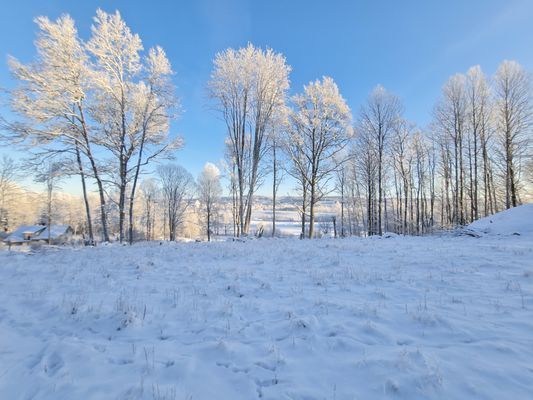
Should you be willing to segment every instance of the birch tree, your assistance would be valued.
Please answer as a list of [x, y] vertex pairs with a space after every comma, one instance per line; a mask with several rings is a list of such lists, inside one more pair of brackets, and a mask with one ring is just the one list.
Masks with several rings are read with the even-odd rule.
[[376, 208], [377, 203], [376, 198], [377, 159], [378, 160], [376, 147], [369, 130], [359, 128], [356, 130], [354, 151], [355, 153], [355, 162], [357, 173], [352, 175], [357, 177], [363, 182], [361, 191], [365, 194], [366, 204], [366, 218], [362, 219], [366, 222], [366, 231], [368, 236], [376, 235], [378, 231], [377, 227]]
[[520, 173], [522, 165], [521, 158], [527, 153], [532, 141], [533, 104], [531, 94], [531, 77], [516, 61], [504, 61], [499, 67], [494, 78], [495, 102], [495, 114], [501, 151], [504, 163], [505, 189], [505, 204], [506, 208], [516, 207], [520, 202]]
[[442, 97], [435, 109], [435, 117], [438, 128], [442, 131], [443, 139], [451, 141], [452, 149], [452, 154], [451, 165], [453, 173], [453, 183], [452, 187], [453, 203], [452, 221], [454, 225], [461, 225], [465, 224], [465, 202], [464, 204], [465, 186], [464, 154], [463, 150], [467, 119], [466, 77], [462, 74], [456, 74], [447, 81], [443, 88]]
[[168, 140], [169, 123], [177, 115], [178, 101], [174, 94], [174, 87], [170, 79], [173, 72], [163, 49], [158, 47], [150, 49], [145, 63], [146, 79], [138, 84], [139, 93], [136, 97], [136, 111], [140, 117], [136, 130], [137, 134], [137, 143], [133, 143], [137, 150], [137, 160], [133, 168], [128, 169], [127, 173], [132, 173], [132, 178], [128, 180], [131, 184], [131, 190], [129, 198], [129, 240], [131, 245], [133, 239], [133, 209], [138, 179], [141, 172], [141, 168], [158, 157], [169, 156], [184, 145], [181, 137], [177, 137], [172, 140]]
[[309, 190], [309, 238], [314, 238], [315, 214], [315, 208], [317, 203], [327, 191], [327, 184], [332, 177], [332, 173], [339, 167], [336, 157], [348, 144], [351, 136], [351, 113], [335, 82], [330, 77], [324, 77], [321, 81], [317, 80], [304, 86], [304, 92], [291, 98], [295, 108], [289, 115], [289, 124], [285, 147], [289, 158], [295, 169], [301, 176], [304, 190]]
[[168, 224], [169, 241], [175, 241], [176, 239], [179, 226], [183, 223], [185, 213], [191, 205], [195, 189], [193, 176], [182, 166], [171, 164], [159, 166], [157, 170], [161, 186], [163, 201], [164, 211], [166, 215], [166, 220]]
[[411, 187], [412, 161], [409, 153], [411, 138], [413, 134], [414, 127], [405, 120], [401, 120], [394, 128], [394, 132], [391, 138], [391, 143], [390, 150], [392, 157], [393, 168], [395, 175], [395, 185], [397, 193], [396, 205], [399, 225], [400, 227], [399, 232], [407, 235], [409, 226], [408, 212], [409, 206], [409, 198], [411, 191]]
[[3, 155], [0, 161], [0, 229], [7, 232], [10, 226], [9, 206], [14, 197], [15, 186], [16, 188], [15, 182], [17, 175], [16, 171], [17, 167], [14, 160], [5, 155]]
[[284, 178], [284, 170], [281, 155], [282, 151], [281, 138], [283, 132], [287, 125], [287, 107], [279, 110], [276, 116], [272, 120], [269, 125], [268, 144], [270, 148], [271, 167], [272, 179], [272, 230], [271, 234], [274, 238], [276, 234], [276, 212], [277, 196], [279, 188]]
[[[161, 48], [151, 49], [147, 58], [143, 61], [141, 54], [143, 47], [139, 36], [131, 32], [118, 11], [113, 14], [108, 14], [98, 9], [92, 28], [92, 35], [86, 47], [94, 59], [90, 81], [94, 91], [91, 107], [92, 115], [98, 126], [98, 143], [108, 149], [118, 164], [117, 169], [113, 171], [111, 184], [116, 185], [118, 191], [119, 233], [120, 242], [125, 239], [125, 220], [127, 196], [127, 185], [132, 182], [132, 191], [130, 195], [130, 229], [133, 222], [133, 204], [136, 185], [141, 165], [147, 163], [158, 155], [174, 149], [180, 145], [179, 141], [171, 145], [165, 143], [171, 118], [176, 104], [168, 78], [172, 73], [168, 59]], [[162, 146], [151, 155], [143, 159], [143, 154], [149, 144]], [[137, 155], [137, 161], [132, 167], [131, 162]]]
[[38, 145], [60, 153], [68, 152], [74, 156], [79, 170], [86, 207], [88, 226], [92, 225], [85, 180], [86, 176], [82, 156], [86, 157], [90, 163], [91, 176], [95, 179], [99, 195], [102, 231], [104, 240], [109, 241], [106, 214], [106, 201], [101, 177], [94, 154], [92, 139], [93, 135], [87, 121], [86, 103], [87, 97], [88, 58], [80, 40], [73, 20], [67, 15], [63, 15], [54, 22], [45, 17], [39, 17], [35, 21], [39, 29], [35, 43], [38, 58], [32, 63], [23, 64], [11, 56], [8, 66], [19, 85], [11, 92], [11, 109], [23, 119], [11, 123], [4, 120], [4, 126], [12, 135], [14, 142], [27, 141], [29, 149]]
[[215, 56], [214, 67], [208, 87], [210, 96], [216, 101], [217, 108], [221, 113], [227, 127], [230, 150], [236, 171], [237, 195], [238, 204], [237, 209], [240, 234], [247, 234], [249, 231], [254, 195], [261, 183], [265, 172], [260, 166], [267, 151], [267, 127], [279, 109], [284, 107], [286, 94], [289, 87], [288, 77], [290, 69], [282, 55], [270, 49], [263, 50], [250, 44], [246, 47], [237, 50], [229, 49]]
[[365, 105], [361, 108], [360, 115], [360, 129], [367, 131], [370, 140], [375, 143], [374, 147], [377, 159], [377, 207], [377, 219], [376, 223], [377, 230], [377, 234], [382, 235], [383, 230], [383, 210], [385, 178], [385, 172], [386, 166], [385, 160], [390, 138], [395, 125], [399, 120], [401, 115], [402, 109], [401, 103], [397, 97], [386, 91], [383, 87], [379, 85], [371, 93]]
[[481, 195], [479, 188], [478, 179], [480, 174], [479, 170], [480, 168], [482, 177], [481, 182], [483, 190], [482, 196], [484, 204], [483, 210], [483, 215], [486, 216], [496, 212], [496, 197], [494, 184], [492, 152], [491, 148], [493, 126], [493, 107], [491, 99], [491, 89], [484, 74], [478, 65], [469, 69], [467, 73], [467, 90], [469, 106], [468, 108], [470, 137], [473, 144], [473, 159], [470, 163], [473, 167], [471, 183], [472, 219], [475, 220], [480, 216], [479, 207], [479, 198]]
[[345, 237], [345, 216], [347, 184], [350, 164], [346, 163], [340, 162], [339, 168], [335, 172], [335, 188], [341, 198], [340, 203], [340, 237]]

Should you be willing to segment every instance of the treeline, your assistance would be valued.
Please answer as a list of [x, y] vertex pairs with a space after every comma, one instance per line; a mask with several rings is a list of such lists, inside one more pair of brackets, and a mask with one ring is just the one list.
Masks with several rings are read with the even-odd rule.
[[[271, 50], [249, 46], [224, 51], [216, 55], [207, 91], [227, 126], [225, 174], [231, 199], [231, 233], [237, 236], [250, 234], [254, 198], [268, 175], [272, 178], [272, 235], [276, 235], [276, 200], [282, 179], [291, 176], [300, 199], [301, 237], [315, 238], [316, 205], [328, 195], [340, 195], [340, 215], [335, 218], [341, 235], [380, 235], [387, 231], [409, 234], [422, 234], [437, 229], [463, 225], [478, 218], [521, 203], [531, 184], [532, 107], [530, 74], [514, 61], [504, 61], [492, 79], [488, 79], [477, 66], [448, 80], [434, 109], [432, 123], [424, 129], [405, 119], [400, 99], [379, 85], [360, 109], [352, 113], [333, 79], [325, 77], [305, 85], [301, 93], [289, 97], [291, 68], [283, 55]], [[143, 224], [147, 238], [152, 238], [154, 208], [162, 209], [164, 235], [173, 241], [193, 198], [200, 200], [207, 227], [202, 228], [208, 238], [213, 230], [209, 227], [221, 196], [220, 175], [214, 166], [206, 167], [196, 182], [183, 167], [166, 163], [155, 168], [152, 163], [173, 157], [184, 141], [169, 134], [170, 125], [180, 112], [175, 92], [172, 67], [162, 48], [156, 47], [145, 52], [140, 37], [130, 31], [118, 12], [110, 15], [98, 9], [88, 41], [80, 39], [74, 21], [66, 15], [53, 22], [44, 17], [37, 18], [36, 60], [26, 65], [11, 57], [8, 64], [18, 85], [8, 93], [11, 107], [18, 120], [1, 119], [5, 141], [30, 151], [37, 179], [46, 185], [50, 202], [56, 182], [64, 176], [78, 176], [83, 192], [87, 235], [93, 241], [98, 233], [105, 242], [116, 233], [120, 241], [135, 239], [136, 225]], [[98, 202], [96, 218], [89, 192], [94, 186]], [[117, 216], [117, 223], [110, 227], [109, 216]], [[150, 172], [156, 179], [141, 177]]]
[[530, 74], [515, 61], [503, 61], [490, 81], [484, 74], [479, 66], [471, 67], [466, 74], [453, 75], [443, 86], [441, 96], [434, 108], [432, 124], [422, 130], [402, 116], [403, 109], [399, 99], [381, 87], [376, 87], [361, 110], [356, 125], [357, 132], [347, 161], [338, 172], [338, 185], [347, 207], [347, 222], [350, 233], [362, 228], [368, 235], [381, 234], [384, 230], [407, 234], [420, 234], [434, 230], [465, 225], [477, 219], [520, 204], [531, 188], [532, 178], [532, 159], [531, 155], [533, 111]]
[[[190, 238], [206, 237], [209, 241], [212, 234], [221, 235], [232, 235], [229, 208], [221, 197], [220, 173], [217, 167], [207, 162], [203, 169], [196, 179], [183, 167], [173, 164], [165, 164], [158, 167], [154, 176], [141, 180], [133, 207], [135, 217], [131, 229], [133, 240], [175, 240], [178, 236]], [[25, 163], [16, 163], [10, 158], [6, 156], [0, 158], [0, 240], [20, 225], [70, 225], [76, 235], [90, 241], [84, 202], [80, 202], [79, 196], [66, 193], [62, 190], [62, 177], [52, 177], [47, 173], [44, 180], [40, 181], [44, 190], [31, 189], [22, 183], [25, 176], [20, 172], [25, 168]], [[119, 225], [120, 221], [117, 202], [110, 202], [106, 216], [108, 227], [112, 240], [118, 240]], [[87, 205], [92, 213], [100, 208], [98, 194], [89, 192], [87, 198]], [[101, 233], [100, 225], [95, 224], [95, 233]], [[39, 180], [40, 174], [34, 177]]]
[[401, 99], [378, 85], [354, 117], [334, 81], [328, 77], [308, 83], [301, 94], [287, 97], [289, 68], [283, 55], [249, 46], [236, 51], [231, 49], [218, 55], [209, 88], [227, 125], [228, 132], [227, 147], [228, 173], [231, 178], [230, 190], [232, 194], [234, 227], [237, 235], [249, 233], [253, 196], [266, 174], [272, 173], [273, 231], [275, 235], [276, 196], [283, 170], [297, 182], [296, 189], [300, 196], [301, 237], [315, 237], [315, 210], [317, 203], [329, 194], [341, 195], [340, 235], [381, 235], [386, 231], [408, 234], [422, 234], [433, 230], [464, 225], [478, 218], [518, 205], [531, 187], [533, 165], [531, 156], [533, 111], [531, 76], [516, 62], [504, 60], [491, 80], [484, 75], [479, 66], [473, 67], [465, 74], [454, 75], [444, 84], [441, 96], [434, 108], [432, 123], [423, 129], [404, 117]]

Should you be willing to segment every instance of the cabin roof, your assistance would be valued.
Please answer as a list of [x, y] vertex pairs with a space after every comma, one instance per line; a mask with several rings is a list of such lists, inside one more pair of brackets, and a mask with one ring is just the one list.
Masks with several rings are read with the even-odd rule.
[[[47, 226], [39, 225], [23, 225], [25, 226], [20, 226], [16, 229], [4, 239], [5, 242], [18, 243], [23, 243], [31, 241], [40, 240], [48, 240], [48, 230]], [[72, 231], [72, 228], [68, 225], [51, 225], [50, 234], [50, 239], [56, 239]], [[31, 240], [25, 240], [25, 234], [31, 234]]]

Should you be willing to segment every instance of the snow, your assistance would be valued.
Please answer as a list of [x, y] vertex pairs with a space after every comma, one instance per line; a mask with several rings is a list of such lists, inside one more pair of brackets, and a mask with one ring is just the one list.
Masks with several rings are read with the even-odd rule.
[[42, 225], [32, 225], [28, 226], [21, 226], [19, 227], [9, 235], [6, 237], [5, 241], [18, 242], [24, 242], [28, 241], [24, 238], [24, 234], [31, 233], [33, 238], [34, 237], [47, 228]]
[[[531, 235], [401, 237], [331, 240], [264, 239], [236, 242], [139, 244], [132, 247], [113, 245], [90, 248], [45, 247], [37, 252], [1, 251], [0, 256], [0, 399], [300, 399], [531, 399], [533, 388], [533, 250]], [[525, 231], [531, 206], [494, 218], [492, 226], [513, 226], [512, 230]]]
[[[67, 234], [69, 230], [70, 229], [71, 229], [69, 225], [51, 225], [50, 230], [50, 238], [53, 239], [58, 239]], [[32, 240], [39, 240], [48, 239], [48, 227], [47, 227], [40, 233], [39, 233], [38, 237], [37, 237]]]
[[[20, 243], [25, 243], [31, 241], [44, 240], [48, 240], [48, 227], [41, 225], [36, 225], [32, 226], [21, 226], [19, 227], [4, 239], [5, 242]], [[68, 233], [68, 230], [71, 229], [69, 225], [51, 225], [50, 233], [50, 239], [57, 239]], [[31, 240], [26, 240], [23, 236], [27, 233], [31, 233]]]
[[491, 216], [480, 219], [469, 225], [469, 228], [473, 230], [484, 234], [499, 235], [528, 235], [533, 236], [533, 203], [532, 203], [509, 209]]

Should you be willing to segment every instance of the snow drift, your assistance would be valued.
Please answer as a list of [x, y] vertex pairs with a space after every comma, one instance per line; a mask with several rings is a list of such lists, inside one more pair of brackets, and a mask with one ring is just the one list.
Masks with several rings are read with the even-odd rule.
[[533, 236], [533, 203], [526, 204], [500, 212], [491, 216], [479, 219], [468, 226], [469, 229], [475, 232], [492, 235], [512, 235]]

